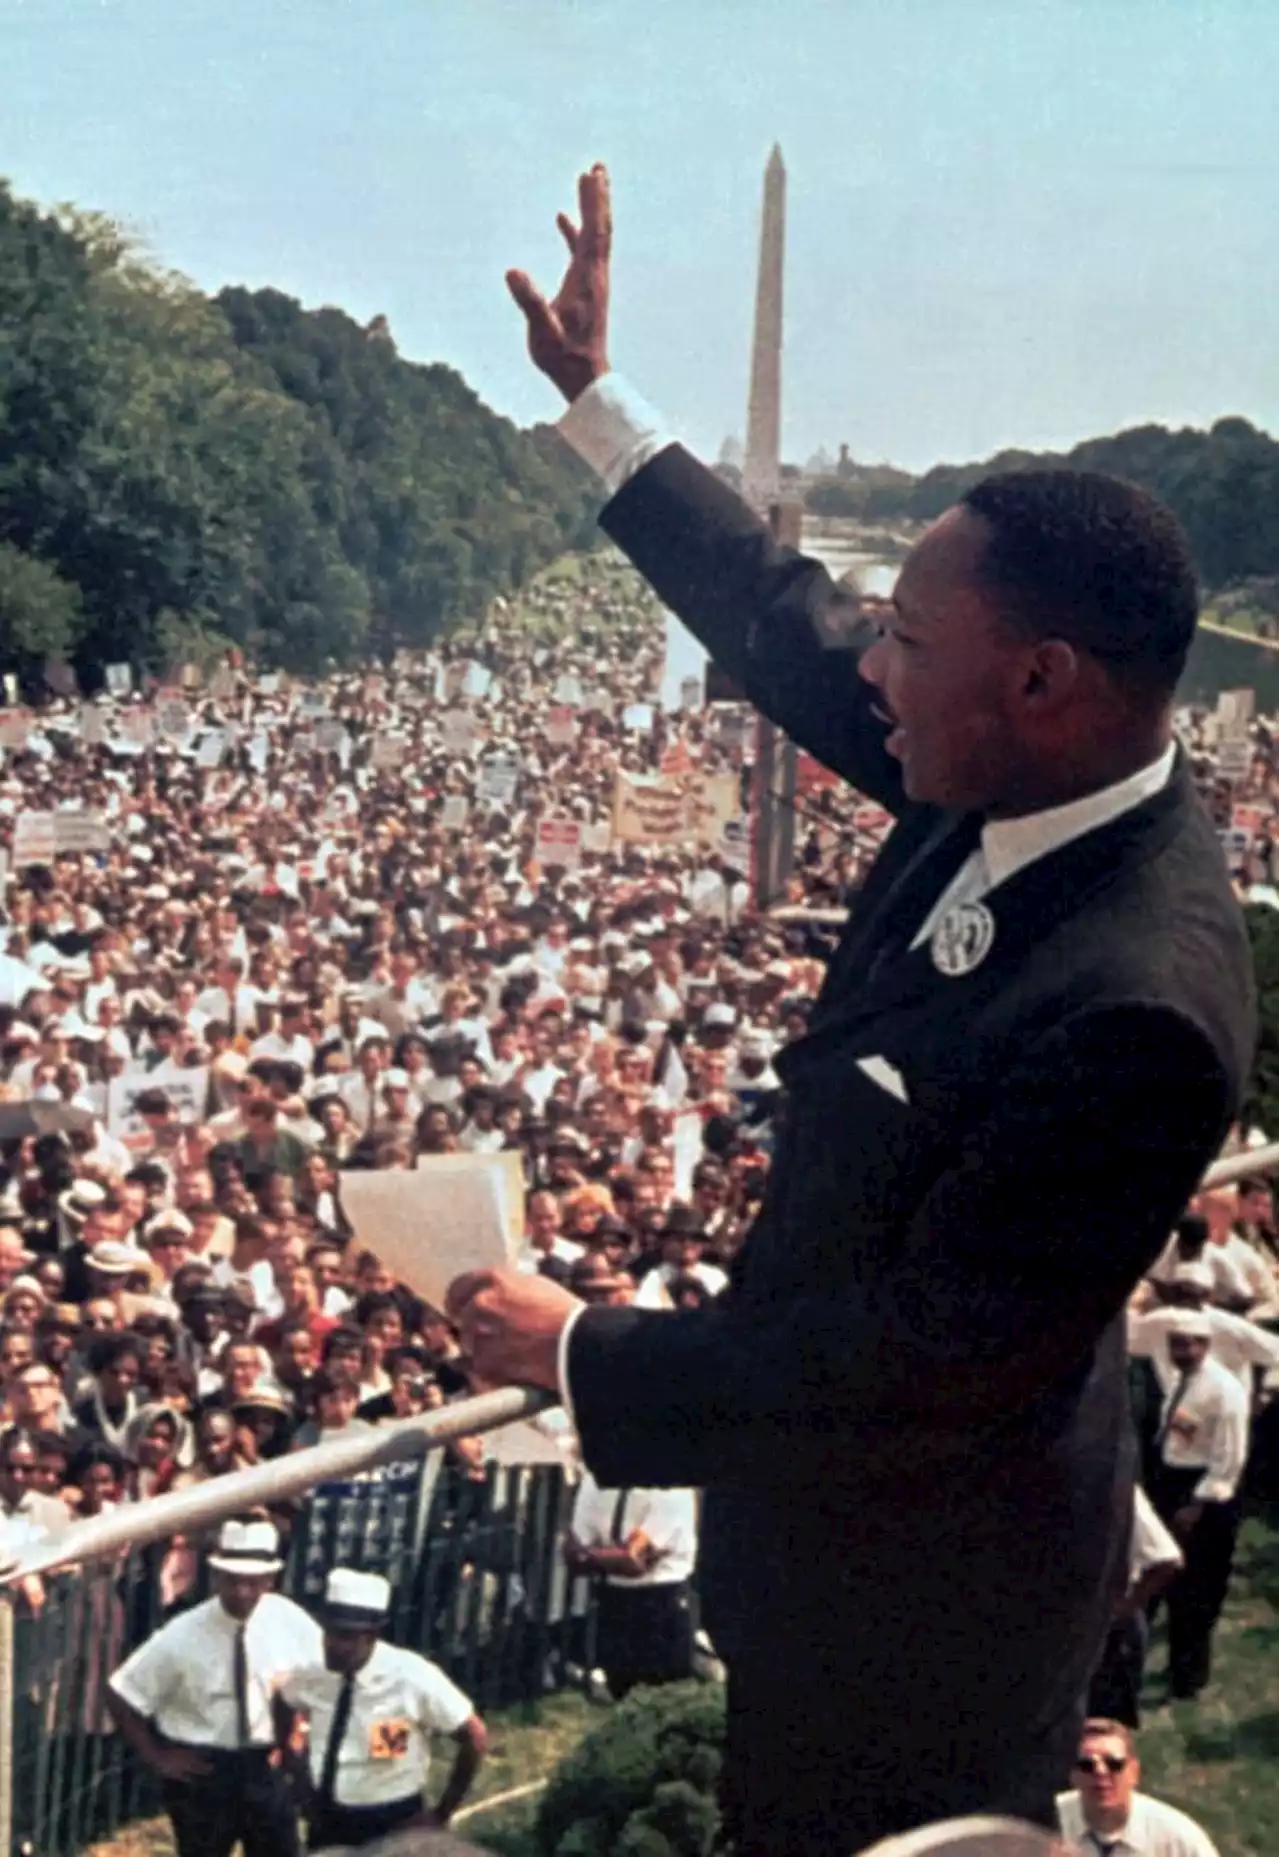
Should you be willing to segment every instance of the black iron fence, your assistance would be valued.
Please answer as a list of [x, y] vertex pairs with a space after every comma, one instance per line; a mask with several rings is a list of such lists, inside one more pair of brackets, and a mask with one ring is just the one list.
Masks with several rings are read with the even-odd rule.
[[[387, 1637], [431, 1656], [483, 1710], [535, 1698], [567, 1683], [568, 1673], [590, 1665], [594, 1623], [589, 1585], [568, 1579], [559, 1548], [573, 1492], [558, 1466], [488, 1466], [482, 1476], [470, 1476], [436, 1451], [414, 1464], [393, 1465], [347, 1480], [323, 1483], [282, 1520], [290, 1539], [281, 1590], [314, 1611], [330, 1567], [342, 1565], [384, 1573], [393, 1585], [393, 1614]], [[15, 1599], [13, 1678], [13, 1850], [41, 1857], [71, 1857], [131, 1820], [160, 1810], [158, 1784], [115, 1734], [106, 1706], [106, 1681], [128, 1652], [176, 1612], [208, 1596], [205, 1541], [178, 1537], [30, 1582]]]

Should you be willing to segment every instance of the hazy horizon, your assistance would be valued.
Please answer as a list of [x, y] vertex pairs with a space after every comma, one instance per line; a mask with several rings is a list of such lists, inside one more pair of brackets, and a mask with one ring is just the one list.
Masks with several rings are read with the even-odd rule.
[[245, 0], [0, 0], [8, 110], [0, 166], [19, 195], [104, 211], [141, 236], [155, 257], [211, 292], [231, 282], [342, 308], [362, 323], [385, 313], [402, 355], [455, 367], [490, 406], [525, 425], [557, 417], [557, 397], [531, 368], [501, 274], [514, 263], [553, 287], [562, 265], [554, 211], [571, 203], [577, 169], [600, 157], [613, 169], [617, 234], [613, 360], [704, 456], [743, 433], [763, 162], [776, 139], [789, 168], [783, 456], [800, 466], [819, 449], [913, 470], [985, 458], [1006, 447], [1046, 451], [1143, 423], [1203, 427], [1232, 414], [1276, 432], [1276, 11], [1262, 0], [1124, 0], [906, 0], [894, 10], [856, 0], [705, 0], [696, 10], [664, 0], [446, 0], [276, 0], [260, 13]]

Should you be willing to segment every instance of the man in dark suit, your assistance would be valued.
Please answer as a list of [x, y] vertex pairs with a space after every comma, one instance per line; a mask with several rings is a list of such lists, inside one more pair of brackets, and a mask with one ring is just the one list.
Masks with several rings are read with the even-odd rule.
[[476, 1273], [455, 1285], [451, 1302], [480, 1379], [561, 1386], [601, 1483], [706, 1487], [700, 1578], [705, 1620], [729, 1669], [725, 1818], [740, 1853], [830, 1857], [932, 1818], [990, 1809], [1053, 1825], [1053, 1796], [1070, 1768], [1086, 1685], [1125, 1580], [1133, 1467], [1122, 1310], [1233, 1119], [1253, 1041], [1246, 941], [1217, 842], [1171, 739], [1172, 696], [1197, 617], [1193, 568], [1176, 523], [1157, 503], [1117, 481], [1058, 472], [987, 480], [931, 528], [903, 567], [889, 624], [859, 638], [856, 660], [827, 646], [832, 584], [820, 566], [778, 546], [743, 502], [675, 445], [608, 368], [605, 343], [609, 237], [607, 179], [598, 168], [581, 180], [582, 226], [561, 219], [571, 264], [553, 303], [512, 273], [535, 359], [572, 401], [564, 431], [616, 489], [601, 524], [755, 702], [813, 754], [896, 814], [897, 825], [858, 897], [807, 1032], [776, 1059], [786, 1096], [769, 1190], [721, 1300], [697, 1312], [578, 1309], [558, 1285], [505, 1273]]

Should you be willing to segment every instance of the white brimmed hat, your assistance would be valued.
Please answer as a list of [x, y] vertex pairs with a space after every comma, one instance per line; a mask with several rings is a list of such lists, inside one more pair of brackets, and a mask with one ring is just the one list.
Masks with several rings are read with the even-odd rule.
[[336, 1567], [329, 1574], [326, 1582], [323, 1614], [325, 1623], [333, 1627], [358, 1629], [380, 1629], [389, 1619], [391, 1594], [388, 1580], [377, 1574]]
[[231, 1521], [223, 1523], [215, 1549], [208, 1557], [208, 1565], [217, 1571], [250, 1576], [264, 1576], [276, 1573], [282, 1568], [283, 1562], [278, 1553], [278, 1534], [274, 1525], [266, 1521]]

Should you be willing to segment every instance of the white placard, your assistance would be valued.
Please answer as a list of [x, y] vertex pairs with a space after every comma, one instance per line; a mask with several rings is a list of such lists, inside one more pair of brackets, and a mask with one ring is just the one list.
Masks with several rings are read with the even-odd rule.
[[57, 855], [76, 855], [106, 851], [110, 844], [110, 836], [102, 815], [97, 811], [75, 810], [54, 813], [54, 839]]
[[606, 854], [610, 849], [612, 841], [612, 829], [609, 821], [600, 821], [583, 824], [581, 834], [581, 848], [583, 852], [598, 855]]
[[118, 730], [121, 737], [137, 748], [144, 749], [151, 746], [155, 737], [155, 719], [151, 711], [144, 709], [132, 709], [122, 713], [118, 720]]
[[228, 747], [228, 735], [226, 731], [213, 730], [205, 734], [200, 743], [195, 756], [195, 764], [198, 768], [211, 769], [218, 767]]
[[107, 691], [114, 697], [125, 698], [131, 694], [133, 686], [132, 666], [127, 662], [108, 664], [105, 669], [105, 679]]
[[181, 740], [187, 734], [189, 726], [189, 713], [187, 703], [179, 697], [163, 696], [157, 701], [155, 713], [158, 729], [162, 735]]
[[18, 710], [10, 710], [0, 713], [0, 746], [11, 750], [20, 751], [26, 747], [30, 732], [30, 722], [25, 712]]
[[460, 694], [475, 699], [483, 698], [488, 692], [492, 681], [491, 674], [484, 666], [473, 660], [467, 664]]
[[702, 677], [695, 675], [681, 678], [679, 689], [680, 709], [689, 711], [702, 709], [704, 702], [704, 687]]
[[394, 770], [402, 766], [407, 756], [408, 745], [403, 738], [381, 733], [374, 737], [371, 753], [371, 765], [377, 770]]
[[102, 712], [92, 705], [85, 705], [80, 711], [80, 731], [81, 739], [85, 746], [97, 746], [103, 744], [107, 738], [106, 719]]
[[317, 721], [314, 730], [314, 739], [316, 747], [319, 751], [327, 753], [341, 750], [343, 744], [349, 740], [344, 724], [336, 718], [325, 718]]
[[247, 751], [250, 764], [254, 771], [260, 775], [265, 773], [270, 755], [270, 740], [267, 733], [259, 731], [250, 739]]
[[476, 782], [476, 798], [479, 803], [491, 806], [508, 807], [514, 799], [520, 771], [518, 758], [511, 754], [498, 754], [486, 761], [478, 770]]
[[51, 864], [57, 854], [56, 829], [56, 814], [50, 811], [25, 811], [18, 814], [15, 824], [13, 843], [13, 856], [15, 868], [33, 864]]
[[576, 739], [577, 731], [575, 712], [572, 706], [561, 704], [548, 707], [546, 718], [546, 734], [550, 743], [557, 746], [571, 746]]
[[208, 1093], [208, 1069], [204, 1067], [186, 1068], [166, 1061], [149, 1071], [131, 1071], [111, 1080], [107, 1085], [106, 1120], [109, 1133], [123, 1139], [146, 1133], [147, 1124], [136, 1112], [136, 1100], [143, 1091], [158, 1089], [163, 1091], [173, 1105], [181, 1122], [188, 1125], [204, 1120]]
[[722, 859], [743, 873], [748, 871], [750, 864], [750, 821], [744, 817], [726, 819], [722, 825], [716, 846], [716, 851]]
[[452, 754], [467, 754], [475, 743], [476, 731], [474, 719], [468, 711], [453, 708], [444, 712], [440, 719], [440, 734], [441, 742], [446, 751]]
[[1252, 747], [1247, 739], [1235, 738], [1222, 741], [1216, 755], [1217, 770], [1221, 777], [1234, 783], [1247, 778], [1253, 760]]
[[535, 857], [543, 870], [554, 867], [569, 872], [577, 870], [581, 859], [582, 825], [580, 821], [562, 818], [543, 818], [537, 824]]
[[557, 679], [552, 692], [556, 703], [573, 708], [581, 706], [584, 700], [583, 690], [579, 678], [571, 673], [562, 673]]
[[450, 1282], [466, 1270], [508, 1266], [518, 1253], [523, 1217], [524, 1182], [520, 1156], [514, 1152], [491, 1155], [459, 1154], [420, 1157], [414, 1170], [343, 1171], [339, 1198], [361, 1248], [370, 1248], [400, 1281], [436, 1308], [442, 1308]]
[[440, 823], [444, 830], [462, 830], [466, 827], [469, 811], [469, 802], [464, 795], [449, 795], [444, 800], [440, 816]]
[[269, 673], [261, 676], [258, 680], [257, 687], [260, 693], [264, 695], [277, 695], [280, 689], [281, 682], [280, 673]]
[[622, 720], [624, 728], [631, 732], [640, 733], [650, 732], [653, 725], [653, 708], [651, 704], [631, 704], [623, 710]]

